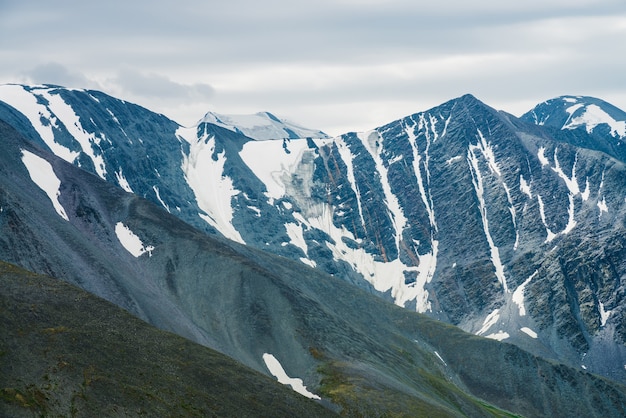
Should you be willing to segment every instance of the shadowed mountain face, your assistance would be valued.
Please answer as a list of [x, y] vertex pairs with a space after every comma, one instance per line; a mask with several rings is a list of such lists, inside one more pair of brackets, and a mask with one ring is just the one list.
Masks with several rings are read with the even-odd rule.
[[[541, 359], [517, 347], [465, 333], [459, 329], [389, 303], [342, 280], [296, 262], [199, 231], [146, 200], [126, 192], [38, 148], [4, 123], [0, 123], [3, 152], [0, 157], [0, 258], [37, 272], [67, 280], [124, 308], [161, 329], [171, 331], [223, 353], [261, 373], [303, 380], [304, 392], [332, 410], [348, 415], [421, 414], [445, 416], [506, 416], [508, 411], [526, 416], [624, 416], [626, 391], [622, 386], [587, 373]], [[102, 352], [102, 363], [93, 364], [94, 378], [89, 375], [94, 346], [72, 345], [76, 323], [64, 321], [84, 319], [85, 331], [100, 330], [110, 314], [119, 328], [121, 314], [96, 306], [97, 324], [88, 320], [90, 303], [68, 290], [32, 288], [35, 278], [3, 264], [2, 277], [28, 276], [27, 285], [4, 285], [9, 291], [1, 306], [5, 312], [25, 312], [19, 316], [3, 314], [2, 358], [15, 358], [25, 340], [39, 346], [41, 335], [67, 345], [50, 346], [68, 354], [60, 360], [80, 368], [85, 381], [76, 384], [76, 374], [66, 377], [49, 363], [46, 349], [28, 355], [44, 357], [43, 367], [52, 367], [47, 376], [69, 382], [65, 393], [45, 384], [40, 370], [27, 369], [34, 362], [19, 363], [2, 386], [2, 400], [13, 410], [67, 405], [67, 400], [82, 390], [87, 398], [101, 399], [103, 409], [110, 408], [108, 388], [100, 393], [98, 376], [105, 376], [104, 383], [131, 385], [123, 375], [100, 374], [109, 358]], [[138, 392], [168, 400], [158, 392], [180, 393], [176, 382], [142, 388]], [[139, 344], [131, 339], [114, 343], [117, 351], [136, 351]], [[142, 363], [147, 369], [164, 367], [158, 357], [145, 356]], [[136, 403], [120, 400], [120, 409], [145, 406], [142, 394]], [[73, 299], [82, 314], [66, 314]], [[231, 380], [228, 373], [224, 385], [246, 384]], [[138, 331], [141, 340], [151, 341], [153, 337]], [[129, 322], [129, 331], [140, 328], [135, 322]], [[278, 360], [282, 373], [268, 359]], [[289, 405], [271, 405], [282, 411]], [[54, 303], [56, 293], [64, 302]], [[192, 404], [194, 408], [202, 408], [201, 402]], [[243, 374], [234, 368], [234, 377]]]

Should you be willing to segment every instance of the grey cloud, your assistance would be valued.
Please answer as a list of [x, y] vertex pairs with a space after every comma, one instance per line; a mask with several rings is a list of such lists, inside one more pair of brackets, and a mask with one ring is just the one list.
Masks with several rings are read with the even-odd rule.
[[125, 92], [135, 96], [139, 96], [147, 98], [156, 98], [168, 100], [205, 101], [212, 97], [214, 93], [213, 87], [208, 84], [202, 83], [184, 84], [175, 82], [164, 76], [152, 73], [146, 74], [130, 69], [125, 69], [120, 71], [116, 77], [110, 81]]
[[48, 63], [41, 64], [29, 70], [24, 71], [22, 75], [26, 77], [31, 82], [37, 84], [54, 84], [66, 87], [83, 88], [101, 88], [97, 82], [91, 80], [81, 73], [73, 71], [58, 63], [52, 62]]
[[[15, 75], [27, 74], [31, 81], [83, 86], [98, 79], [106, 92], [166, 113], [174, 110], [180, 120], [199, 117], [207, 109], [225, 113], [245, 113], [266, 109], [305, 123], [313, 112], [316, 121], [366, 116], [366, 108], [396, 106], [399, 117], [469, 92], [492, 105], [518, 114], [510, 105], [538, 102], [560, 93], [626, 97], [623, 80], [626, 63], [620, 42], [626, 34], [626, 5], [623, 0], [530, 0], [523, 2], [440, 0], [328, 0], [304, 1], [268, 0], [262, 4], [248, 0], [217, 2], [158, 0], [111, 0], [107, 2], [56, 2], [8, 0], [11, 7], [4, 8], [0, 0], [0, 82], [15, 82]], [[366, 120], [351, 129], [375, 126], [373, 120]], [[324, 123], [314, 127], [329, 130]], [[624, 109], [626, 102], [614, 103]]]

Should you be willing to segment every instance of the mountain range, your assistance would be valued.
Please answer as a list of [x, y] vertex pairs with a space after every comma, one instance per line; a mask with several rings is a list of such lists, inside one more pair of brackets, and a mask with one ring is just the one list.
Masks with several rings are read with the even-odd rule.
[[367, 132], [354, 132], [331, 138], [319, 130], [307, 129], [265, 112], [246, 117], [209, 113], [194, 127], [183, 127], [162, 115], [98, 92], [50, 86], [0, 85], [0, 138], [4, 150], [0, 162], [0, 259], [29, 270], [68, 281], [123, 308], [148, 323], [214, 349], [259, 372], [275, 376], [284, 373], [301, 377], [299, 392], [343, 414], [423, 413], [478, 416], [517, 414], [528, 416], [622, 416], [624, 408], [626, 373], [624, 303], [624, 152], [626, 114], [605, 102], [589, 97], [565, 96], [544, 102], [519, 118], [493, 109], [469, 94]]

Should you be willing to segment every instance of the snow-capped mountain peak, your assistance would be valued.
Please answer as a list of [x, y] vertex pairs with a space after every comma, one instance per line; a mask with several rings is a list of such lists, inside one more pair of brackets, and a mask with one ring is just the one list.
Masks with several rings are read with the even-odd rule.
[[538, 105], [521, 117], [536, 124], [566, 129], [577, 129], [582, 127], [590, 134], [599, 127], [609, 131], [611, 136], [622, 139], [626, 137], [626, 113], [612, 105], [600, 99], [586, 96], [574, 96], [568, 95], [551, 99]]
[[217, 125], [242, 134], [256, 140], [287, 139], [294, 139], [310, 137], [313, 138], [326, 138], [329, 136], [320, 130], [306, 128], [284, 119], [279, 118], [268, 112], [259, 112], [255, 114], [220, 114], [212, 112], [208, 112], [198, 123], [209, 123]]

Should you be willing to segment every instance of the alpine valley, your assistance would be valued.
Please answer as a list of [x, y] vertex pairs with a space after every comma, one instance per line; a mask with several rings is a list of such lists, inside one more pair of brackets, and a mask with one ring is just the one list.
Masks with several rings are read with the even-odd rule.
[[[1, 85], [0, 90], [0, 274], [2, 281], [0, 349], [0, 414], [94, 416], [93, 404], [113, 415], [152, 413], [160, 415], [315, 416], [625, 416], [626, 408], [626, 113], [595, 97], [565, 96], [543, 102], [519, 118], [493, 109], [469, 94], [366, 132], [352, 132], [333, 138], [264, 112], [253, 115], [221, 115], [210, 111], [194, 127], [184, 127], [162, 115], [99, 92], [52, 86]], [[152, 384], [164, 379], [154, 371], [141, 383], [136, 370], [171, 370], [173, 382], [187, 382], [193, 389]], [[222, 365], [213, 383], [200, 390], [198, 373], [210, 373], [204, 361]], [[200, 393], [214, 390], [230, 394], [199, 401]], [[113, 391], [114, 396], [103, 397], [98, 385]], [[288, 391], [262, 373], [294, 388]], [[231, 387], [246, 386], [237, 399]], [[180, 366], [195, 360], [197, 368]]]

